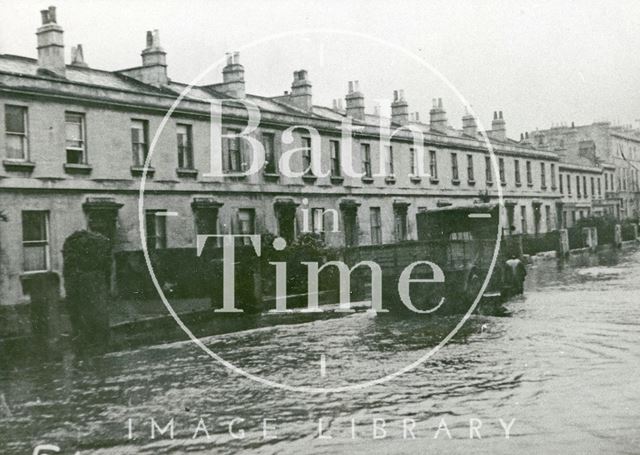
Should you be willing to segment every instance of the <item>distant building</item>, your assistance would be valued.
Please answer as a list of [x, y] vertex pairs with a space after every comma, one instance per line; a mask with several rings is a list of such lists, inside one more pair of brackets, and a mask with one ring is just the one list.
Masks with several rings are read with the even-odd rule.
[[[580, 178], [581, 184], [579, 193], [574, 180], [572, 187], [574, 193], [564, 192], [563, 199], [572, 219], [575, 213], [584, 214], [588, 211], [595, 213], [608, 213], [620, 219], [637, 219], [640, 213], [640, 186], [639, 182], [640, 160], [640, 130], [629, 127], [613, 126], [608, 122], [597, 122], [589, 125], [555, 126], [546, 130], [538, 130], [531, 134], [534, 145], [538, 148], [556, 152], [560, 157], [564, 180]], [[597, 183], [599, 177], [602, 187], [602, 194], [596, 191], [595, 198], [591, 190], [591, 177]]]
[[[245, 72], [237, 53], [232, 53], [222, 71], [223, 83], [194, 87], [181, 102], [159, 136], [146, 178], [143, 219], [149, 249], [194, 247], [197, 234], [234, 233], [273, 233], [290, 240], [307, 231], [320, 233], [329, 245], [346, 246], [397, 242], [416, 238], [416, 213], [437, 207], [497, 198], [497, 188], [504, 190], [507, 233], [543, 233], [563, 225], [558, 154], [507, 138], [503, 113], [496, 111], [489, 134], [496, 153], [497, 173], [472, 115], [465, 115], [461, 131], [450, 127], [442, 100], [434, 100], [428, 124], [410, 113], [402, 91], [395, 91], [389, 119], [365, 112], [365, 98], [356, 81], [349, 83], [344, 106], [337, 100], [332, 108], [313, 104], [312, 85], [306, 70], [295, 71], [290, 92], [271, 98], [245, 93]], [[38, 59], [0, 54], [0, 208], [6, 212], [9, 221], [0, 225], [0, 302], [5, 305], [26, 301], [19, 277], [47, 270], [62, 272], [61, 250], [65, 239], [78, 228], [104, 233], [112, 240], [115, 251], [140, 249], [138, 203], [141, 178], [152, 140], [166, 112], [187, 86], [169, 79], [166, 58], [157, 32], [148, 32], [141, 66], [119, 71], [103, 71], [88, 66], [81, 46], [73, 47], [71, 64], [65, 62], [62, 30], [53, 8], [42, 12], [42, 25], [38, 30]], [[260, 107], [263, 123], [250, 135], [265, 146], [267, 163], [260, 172], [240, 178], [205, 177], [210, 167], [210, 98], [247, 100]], [[311, 146], [320, 153], [322, 166], [330, 174], [320, 177], [308, 171], [299, 177], [285, 177], [277, 165], [280, 156], [290, 148], [306, 148], [291, 159], [294, 169], [305, 170], [311, 159]], [[410, 133], [404, 130], [393, 136], [388, 147], [380, 148], [380, 121], [396, 128], [407, 124], [423, 132], [425, 150], [424, 169], [420, 170]], [[223, 139], [223, 164], [227, 171], [243, 171], [251, 162], [244, 139]], [[361, 130], [353, 134], [351, 166], [363, 177], [350, 177], [343, 172], [346, 143], [342, 142], [340, 124], [347, 117]], [[224, 104], [223, 131], [239, 131], [246, 125], [246, 110], [240, 105]], [[320, 131], [320, 144], [314, 144], [305, 128], [293, 130], [293, 143], [282, 142], [283, 132], [293, 125], [309, 125]]]

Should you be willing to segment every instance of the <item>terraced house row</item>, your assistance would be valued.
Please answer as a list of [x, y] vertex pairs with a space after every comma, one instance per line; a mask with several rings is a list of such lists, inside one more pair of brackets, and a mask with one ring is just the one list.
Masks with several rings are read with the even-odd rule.
[[[157, 31], [148, 33], [140, 67], [114, 71], [95, 70], [85, 62], [81, 45], [73, 48], [71, 62], [66, 64], [62, 27], [57, 23], [55, 7], [42, 12], [42, 25], [37, 31], [38, 59], [0, 54], [0, 154], [0, 207], [8, 219], [0, 225], [0, 303], [13, 304], [26, 300], [19, 279], [26, 274], [62, 269], [61, 251], [64, 240], [77, 229], [90, 229], [110, 237], [115, 251], [141, 249], [137, 200], [142, 177], [146, 173], [144, 205], [147, 246], [152, 249], [194, 247], [197, 234], [234, 233], [274, 233], [290, 241], [304, 232], [318, 232], [330, 246], [349, 246], [398, 242], [416, 238], [416, 213], [437, 207], [497, 198], [498, 188], [504, 193], [505, 234], [543, 233], [574, 222], [577, 216], [587, 216], [596, 206], [616, 212], [607, 200], [614, 187], [615, 166], [606, 164], [584, 166], [562, 161], [561, 152], [523, 136], [519, 142], [508, 138], [502, 111], [493, 112], [492, 129], [487, 133], [495, 153], [495, 166], [473, 116], [464, 115], [460, 129], [452, 128], [441, 99], [433, 100], [428, 124], [411, 114], [402, 90], [394, 90], [389, 117], [369, 114], [358, 81], [349, 81], [344, 99], [329, 107], [315, 105], [308, 71], [294, 70], [291, 88], [281, 96], [267, 97], [246, 93], [244, 68], [237, 53], [229, 53], [221, 83], [190, 88], [162, 129], [145, 173], [151, 142], [165, 115], [188, 85], [171, 80]], [[211, 100], [235, 100], [222, 105], [223, 134], [241, 133], [247, 122], [246, 102], [258, 107], [261, 115], [260, 127], [248, 134], [264, 146], [266, 163], [258, 173], [232, 177], [211, 177]], [[221, 137], [224, 171], [240, 173], [252, 165], [252, 153], [245, 138]], [[291, 169], [301, 175], [287, 175], [280, 166], [283, 155], [294, 147], [301, 151], [291, 154]], [[326, 175], [317, 175], [308, 169], [317, 153]], [[414, 143], [415, 131], [420, 131], [425, 154], [422, 161]], [[387, 143], [381, 140], [381, 128], [399, 129]], [[355, 130], [346, 140], [341, 133], [346, 119]]]

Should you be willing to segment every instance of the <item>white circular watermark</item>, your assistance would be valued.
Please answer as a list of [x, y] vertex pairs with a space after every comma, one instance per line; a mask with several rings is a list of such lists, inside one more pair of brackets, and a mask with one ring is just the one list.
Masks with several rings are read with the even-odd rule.
[[[247, 378], [265, 385], [291, 391], [317, 393], [342, 392], [360, 389], [389, 381], [419, 366], [436, 353], [453, 338], [474, 312], [490, 282], [498, 258], [502, 235], [502, 210], [498, 210], [499, 218], [493, 255], [485, 278], [473, 302], [457, 324], [437, 345], [424, 353], [421, 357], [398, 370], [382, 377], [350, 385], [335, 387], [296, 386], [267, 379], [248, 372], [221, 357], [206, 346], [183, 322], [166, 297], [153, 269], [146, 240], [144, 197], [147, 173], [156, 146], [163, 130], [175, 110], [188, 93], [207, 75], [224, 62], [226, 58], [221, 58], [202, 71], [179, 95], [165, 115], [154, 135], [144, 165], [139, 191], [138, 210], [140, 237], [144, 258], [153, 284], [168, 312], [189, 338], [209, 356], [233, 371]], [[402, 54], [428, 70], [447, 86], [451, 90], [478, 122], [479, 131], [488, 150], [494, 175], [499, 175], [499, 169], [491, 143], [480, 120], [464, 97], [447, 78], [423, 58], [400, 46], [367, 34], [350, 31], [331, 29], [313, 29], [287, 32], [269, 36], [240, 47], [240, 51], [278, 39], [308, 34], [312, 35], [325, 34], [341, 35], [366, 39], [387, 47]], [[497, 184], [498, 204], [503, 205], [502, 185]], [[281, 242], [274, 246], [285, 248]]]

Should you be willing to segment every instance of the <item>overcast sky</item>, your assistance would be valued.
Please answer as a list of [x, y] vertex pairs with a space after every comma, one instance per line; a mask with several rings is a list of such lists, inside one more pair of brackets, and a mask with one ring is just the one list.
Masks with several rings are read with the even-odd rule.
[[[58, 23], [64, 26], [68, 57], [72, 44], [83, 43], [86, 60], [92, 68], [115, 70], [139, 65], [146, 30], [159, 29], [161, 42], [168, 54], [169, 77], [187, 83], [227, 52], [283, 32], [328, 28], [372, 35], [391, 44], [386, 45], [364, 38], [344, 34], [312, 33], [268, 40], [241, 52], [248, 92], [264, 95], [277, 95], [290, 88], [293, 70], [306, 68], [313, 82], [314, 103], [330, 105], [333, 98], [345, 97], [348, 80], [359, 80], [368, 108], [373, 109], [374, 99], [390, 98], [394, 89], [404, 89], [412, 112], [417, 110], [426, 121], [432, 98], [442, 97], [452, 126], [459, 127], [464, 106], [454, 93], [433, 74], [394, 46], [399, 46], [424, 59], [446, 77], [469, 102], [488, 128], [493, 110], [503, 110], [509, 136], [517, 138], [521, 132], [562, 122], [581, 124], [603, 119], [639, 126], [640, 112], [640, 0], [596, 1], [585, 0], [525, 1], [380, 1], [270, 1], [236, 0], [232, 1], [70, 0], [31, 1], [0, 0], [0, 52], [35, 57], [35, 31], [41, 21], [39, 11], [54, 3], [58, 8]], [[218, 69], [206, 77], [205, 82], [217, 82], [221, 78]]]

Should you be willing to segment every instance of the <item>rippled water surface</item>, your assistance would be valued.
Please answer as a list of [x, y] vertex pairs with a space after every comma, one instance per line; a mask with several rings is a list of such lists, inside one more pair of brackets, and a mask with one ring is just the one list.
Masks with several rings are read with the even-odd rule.
[[[473, 316], [453, 341], [415, 369], [389, 382], [350, 392], [313, 394], [275, 389], [251, 381], [224, 368], [191, 343], [185, 342], [115, 353], [80, 361], [69, 355], [64, 361], [0, 369], [0, 453], [28, 454], [37, 443], [58, 444], [65, 453], [127, 454], [324, 453], [640, 453], [640, 253], [635, 251], [573, 260], [562, 268], [550, 260], [530, 267], [525, 296], [508, 302], [509, 317]], [[456, 318], [424, 319], [379, 318], [360, 313], [337, 319], [274, 327], [208, 338], [204, 341], [213, 351], [250, 373], [293, 386], [324, 387], [346, 386], [385, 376], [419, 359], [442, 339], [457, 322]], [[151, 418], [162, 428], [173, 418], [175, 438], [157, 434], [151, 438]], [[233, 439], [227, 425], [235, 418], [235, 431], [245, 430], [243, 439]], [[482, 439], [470, 439], [470, 422], [477, 430]], [[332, 439], [318, 439], [319, 419], [326, 434]], [[320, 368], [321, 355], [327, 360], [324, 376]], [[263, 425], [274, 439], [263, 439]], [[387, 437], [374, 439], [374, 419], [378, 419], [376, 435]], [[510, 425], [510, 437], [506, 439], [503, 425]]]

